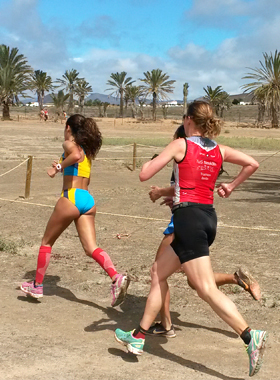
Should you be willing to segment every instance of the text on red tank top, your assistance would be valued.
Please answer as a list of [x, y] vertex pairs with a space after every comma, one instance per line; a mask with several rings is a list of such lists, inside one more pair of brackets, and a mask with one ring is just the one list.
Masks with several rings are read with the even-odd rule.
[[193, 136], [189, 138], [186, 138], [187, 150], [184, 159], [178, 163], [174, 161], [175, 185], [175, 189], [174, 204], [182, 202], [193, 202], [205, 204], [212, 204], [215, 185], [222, 163], [222, 158], [218, 144], [214, 141], [204, 137], [198, 136]]

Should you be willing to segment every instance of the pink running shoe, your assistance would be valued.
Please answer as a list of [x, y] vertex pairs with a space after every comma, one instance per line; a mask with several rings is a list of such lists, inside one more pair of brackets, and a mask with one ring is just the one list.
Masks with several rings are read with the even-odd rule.
[[43, 285], [39, 285], [35, 286], [35, 281], [31, 281], [33, 282], [24, 282], [21, 286], [21, 290], [28, 295], [34, 298], [38, 299], [43, 297]]
[[112, 284], [111, 287], [112, 301], [111, 306], [114, 307], [119, 305], [123, 303], [126, 295], [128, 286], [129, 286], [130, 280], [128, 276], [120, 274], [117, 274], [115, 280]]

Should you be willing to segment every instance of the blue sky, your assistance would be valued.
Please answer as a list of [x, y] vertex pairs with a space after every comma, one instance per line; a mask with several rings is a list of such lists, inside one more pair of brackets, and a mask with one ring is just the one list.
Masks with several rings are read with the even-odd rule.
[[248, 71], [247, 67], [258, 68], [264, 52], [279, 50], [280, 14], [280, 1], [276, 0], [270, 8], [266, 0], [178, 0], [174, 2], [163, 0], [87, 0], [79, 1], [67, 0], [0, 0], [0, 42], [12, 47], [18, 47], [21, 53], [25, 55], [33, 68], [44, 70], [55, 79], [61, 77], [65, 70], [75, 68], [92, 86], [94, 92], [105, 93], [107, 80], [112, 72], [126, 71], [133, 79], [143, 78], [143, 72], [159, 68], [176, 81], [174, 92], [169, 98], [182, 99], [182, 87], [185, 82], [189, 83], [189, 98], [193, 99], [204, 94], [203, 87], [221, 85], [229, 94], [241, 93], [240, 86], [245, 83], [242, 78]]

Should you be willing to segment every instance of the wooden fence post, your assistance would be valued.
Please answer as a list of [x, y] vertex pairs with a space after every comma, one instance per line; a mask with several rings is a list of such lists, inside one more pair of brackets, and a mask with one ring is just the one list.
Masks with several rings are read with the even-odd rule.
[[32, 171], [32, 166], [33, 156], [28, 156], [27, 166], [26, 179], [25, 194], [25, 198], [29, 198], [30, 192], [31, 179]]
[[134, 143], [133, 146], [133, 172], [136, 168], [136, 143]]

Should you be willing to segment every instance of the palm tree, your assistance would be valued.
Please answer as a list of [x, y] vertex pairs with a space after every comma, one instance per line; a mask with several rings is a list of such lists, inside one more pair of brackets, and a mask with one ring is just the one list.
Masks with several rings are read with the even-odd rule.
[[78, 82], [82, 80], [85, 78], [79, 78], [79, 71], [78, 73], [76, 69], [72, 69], [70, 70], [66, 70], [62, 77], [64, 78], [62, 79], [57, 79], [57, 82], [62, 86], [64, 86], [64, 88], [67, 92], [69, 94], [69, 98], [68, 111], [69, 115], [73, 114], [74, 106], [74, 96], [77, 84], [80, 83]]
[[150, 72], [148, 71], [143, 73], [146, 78], [140, 80], [146, 84], [141, 87], [146, 96], [152, 96], [153, 102], [153, 119], [156, 120], [156, 106], [157, 100], [162, 100], [168, 98], [167, 93], [172, 93], [174, 88], [173, 84], [177, 81], [173, 80], [169, 80], [169, 76], [165, 73], [162, 73], [162, 70], [158, 69], [154, 69]]
[[114, 94], [118, 97], [120, 97], [120, 117], [123, 117], [123, 109], [124, 97], [125, 89], [133, 83], [136, 81], [133, 81], [131, 77], [126, 77], [127, 73], [123, 71], [124, 72], [118, 73], [112, 73], [110, 76], [111, 79], [107, 81], [107, 85], [112, 86], [112, 87], [107, 89], [106, 91], [114, 90], [113, 91], [110, 95], [114, 95]]
[[32, 75], [31, 77], [30, 84], [30, 89], [31, 89], [37, 93], [37, 95], [39, 106], [40, 112], [43, 108], [43, 105], [45, 93], [45, 91], [49, 91], [53, 90], [54, 86], [53, 86], [51, 77], [47, 75], [47, 73], [40, 70], [36, 70]]
[[75, 92], [79, 98], [79, 105], [80, 109], [79, 112], [82, 113], [83, 111], [84, 106], [85, 98], [91, 91], [92, 93], [92, 88], [88, 82], [84, 79], [81, 79], [77, 84], [75, 90]]
[[106, 117], [107, 117], [107, 109], [110, 105], [110, 103], [106, 102], [102, 102], [103, 110], [103, 116]]
[[264, 119], [266, 108], [266, 100], [264, 92], [262, 90], [262, 86], [254, 91], [254, 95], [252, 99], [252, 100], [257, 102], [258, 108], [257, 125], [262, 125], [264, 121]]
[[219, 98], [218, 111], [220, 111], [219, 115], [222, 119], [225, 108], [226, 109], [229, 109], [232, 105], [232, 100], [231, 102], [230, 96], [226, 91], [222, 91]]
[[10, 115], [9, 106], [14, 103], [14, 101], [18, 102], [18, 94], [24, 95], [24, 93], [28, 88], [30, 74], [34, 71], [28, 63], [26, 58], [23, 54], [19, 54], [18, 48], [11, 48], [3, 44], [0, 47], [0, 102], [3, 106], [3, 120], [10, 120]]
[[136, 116], [136, 100], [143, 95], [143, 91], [142, 86], [137, 86], [129, 85], [131, 86], [127, 86], [125, 93], [126, 96], [128, 100], [130, 100], [132, 104], [131, 103], [132, 117], [135, 118]]
[[183, 88], [183, 113], [186, 114], [187, 112], [187, 103], [188, 89], [189, 87], [188, 83], [184, 83]]
[[139, 111], [141, 115], [141, 120], [144, 120], [144, 107], [146, 103], [146, 101], [145, 96], [144, 98], [142, 94], [140, 98], [138, 98], [139, 106]]
[[[56, 111], [58, 117], [62, 117], [62, 113], [67, 99], [69, 98], [69, 94], [64, 94], [63, 90], [60, 90], [56, 96], [53, 92], [51, 95], [50, 95], [54, 104]], [[57, 120], [58, 119], [54, 120], [57, 121]]]
[[278, 128], [279, 124], [277, 112], [277, 108], [279, 108], [280, 98], [280, 53], [276, 50], [274, 54], [271, 52], [269, 56], [267, 53], [263, 53], [264, 59], [264, 63], [259, 61], [261, 68], [250, 69], [252, 72], [243, 77], [242, 79], [249, 79], [254, 80], [249, 83], [242, 86], [245, 91], [250, 91], [257, 97], [264, 99], [265, 104], [269, 107], [271, 114], [271, 122], [272, 128]]
[[95, 99], [93, 102], [93, 106], [97, 106], [99, 110], [99, 117], [103, 117], [102, 108], [103, 103], [102, 102], [100, 99]]
[[219, 106], [224, 92], [222, 88], [222, 86], [218, 86], [214, 89], [213, 90], [211, 86], [207, 86], [207, 88], [203, 88], [206, 94], [207, 95], [203, 97], [212, 105], [212, 107], [215, 109], [217, 116], [219, 112]]

